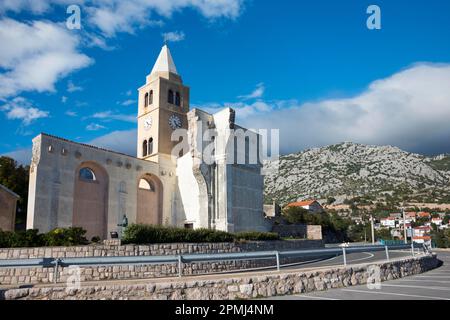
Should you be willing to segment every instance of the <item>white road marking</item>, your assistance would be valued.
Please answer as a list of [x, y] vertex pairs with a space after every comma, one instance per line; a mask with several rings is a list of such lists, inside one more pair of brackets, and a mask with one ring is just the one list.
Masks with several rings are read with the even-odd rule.
[[448, 276], [432, 276], [434, 275], [425, 276], [419, 275], [421, 276], [415, 276], [415, 278], [442, 278], [447, 279], [450, 277]]
[[382, 286], [387, 287], [394, 287], [413, 288], [424, 289], [435, 290], [446, 291], [450, 291], [450, 288], [446, 287], [430, 286], [419, 286], [407, 285], [403, 285], [385, 284], [383, 282]]
[[339, 299], [324, 297], [311, 296], [297, 295], [292, 295], [295, 297], [306, 298], [310, 299], [327, 300], [339, 300]]
[[367, 252], [362, 252], [362, 253], [370, 255], [367, 257], [361, 258], [353, 260], [348, 260], [348, 262], [354, 262], [364, 260], [369, 259], [374, 257], [374, 254]]
[[432, 296], [413, 295], [407, 294], [395, 293], [391, 293], [375, 291], [353, 290], [355, 289], [342, 289], [342, 291], [354, 292], [359, 293], [379, 294], [382, 295], [391, 295], [400, 296], [413, 297], [425, 299], [444, 300], [450, 300], [449, 298], [436, 297]]
[[434, 280], [430, 280], [422, 279], [424, 280], [418, 279], [401, 279], [401, 282], [426, 282], [443, 283], [450, 283], [450, 281]]

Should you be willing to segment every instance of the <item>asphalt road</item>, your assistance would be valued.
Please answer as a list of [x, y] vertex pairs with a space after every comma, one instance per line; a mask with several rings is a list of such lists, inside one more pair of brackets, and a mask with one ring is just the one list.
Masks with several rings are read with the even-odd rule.
[[[353, 253], [347, 254], [347, 264], [352, 264], [365, 263], [386, 260], [385, 251], [378, 251], [376, 252], [367, 252]], [[300, 269], [305, 268], [305, 269], [331, 266], [340, 265], [344, 265], [344, 260], [342, 254], [328, 259], [320, 260], [316, 260], [312, 262], [305, 262], [300, 265], [296, 264], [286, 267], [282, 269]], [[411, 255], [411, 251], [408, 250], [404, 251], [392, 251], [388, 254], [390, 258], [397, 258], [409, 256]]]
[[356, 286], [340, 289], [334, 289], [322, 292], [317, 292], [306, 294], [276, 297], [270, 298], [277, 300], [450, 300], [450, 251], [437, 251], [439, 260], [443, 262], [442, 266], [431, 271], [422, 274], [381, 283], [381, 288], [377, 289], [370, 289], [366, 286]]

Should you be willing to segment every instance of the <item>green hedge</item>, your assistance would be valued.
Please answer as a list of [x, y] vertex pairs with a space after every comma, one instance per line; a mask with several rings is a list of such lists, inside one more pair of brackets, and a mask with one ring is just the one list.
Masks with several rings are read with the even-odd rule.
[[[252, 232], [243, 232], [234, 234], [225, 232], [206, 229], [195, 229], [197, 230], [168, 227], [145, 225], [138, 225], [134, 224], [125, 229], [122, 241], [125, 244], [173, 243], [178, 243], [182, 242], [191, 243], [212, 243], [242, 241], [261, 241], [280, 240], [278, 234], [274, 233]], [[85, 237], [86, 231], [81, 228], [57, 228], [47, 233], [39, 234], [37, 230], [32, 230], [13, 232], [0, 231], [0, 248], [29, 247], [60, 246], [72, 246], [89, 244], [89, 242]], [[100, 239], [93, 239], [92, 242], [96, 242]]]
[[267, 241], [280, 240], [280, 236], [276, 233], [256, 232], [241, 232], [234, 234], [235, 241], [236, 240], [261, 241]]
[[132, 224], [124, 232], [122, 242], [125, 244], [170, 243], [178, 243], [182, 242], [193, 243], [210, 242], [214, 243], [223, 242], [229, 242], [245, 240], [253, 241], [278, 240], [279, 238], [278, 234], [274, 233], [248, 232], [233, 234], [225, 232], [206, 229], [195, 229], [197, 230], [168, 227]]
[[84, 237], [86, 231], [81, 228], [57, 228], [47, 233], [39, 234], [37, 230], [31, 230], [12, 232], [0, 230], [0, 248], [29, 247], [54, 246], [66, 246], [85, 245], [90, 242]]
[[231, 234], [224, 232], [205, 229], [200, 229], [194, 230], [169, 227], [146, 225], [141, 225], [133, 224], [126, 228], [123, 235], [122, 241], [124, 244], [131, 243], [135, 244], [158, 243], [169, 243], [188, 242], [192, 243], [207, 242], [232, 242], [234, 239]]

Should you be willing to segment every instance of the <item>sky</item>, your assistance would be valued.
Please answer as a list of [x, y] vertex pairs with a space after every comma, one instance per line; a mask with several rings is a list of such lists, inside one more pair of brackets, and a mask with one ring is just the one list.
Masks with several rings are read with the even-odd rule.
[[[42, 132], [135, 155], [137, 91], [151, 70], [163, 44], [166, 40], [185, 84], [191, 87], [191, 108], [199, 108], [214, 112], [229, 106], [236, 110], [238, 123], [253, 129], [279, 129], [281, 153], [287, 153], [348, 141], [360, 143], [397, 146], [407, 151], [431, 155], [450, 152], [450, 0], [413, 1], [317, 0], [313, 1], [217, 0], [46, 0], [0, 0], [0, 154], [11, 156], [22, 163], [30, 163], [32, 138]], [[369, 30], [366, 22], [372, 14], [367, 12], [369, 5], [378, 5], [381, 13], [381, 29]], [[69, 29], [65, 21], [72, 15], [66, 11], [70, 5], [78, 5], [81, 14], [80, 29]]]

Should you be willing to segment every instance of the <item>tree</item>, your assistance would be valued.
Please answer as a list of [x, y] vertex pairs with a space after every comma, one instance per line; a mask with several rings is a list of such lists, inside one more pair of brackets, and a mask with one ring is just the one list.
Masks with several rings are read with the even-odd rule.
[[445, 225], [449, 223], [450, 217], [449, 215], [447, 215], [443, 218], [443, 222], [441, 222]]
[[327, 200], [327, 204], [330, 205], [336, 202], [336, 199], [333, 197], [329, 197]]
[[17, 208], [16, 220], [16, 224], [24, 226], [26, 220], [27, 208], [28, 193], [29, 175], [29, 166], [24, 166], [20, 165], [13, 159], [8, 157], [2, 156], [0, 159], [0, 183], [19, 195], [20, 197]]
[[284, 210], [283, 215], [283, 216], [288, 223], [293, 224], [301, 224], [306, 223], [306, 215], [309, 211], [301, 207], [289, 207]]
[[389, 229], [378, 229], [380, 230], [376, 230], [375, 234], [375, 238], [378, 239], [388, 240], [392, 240], [392, 235]]

